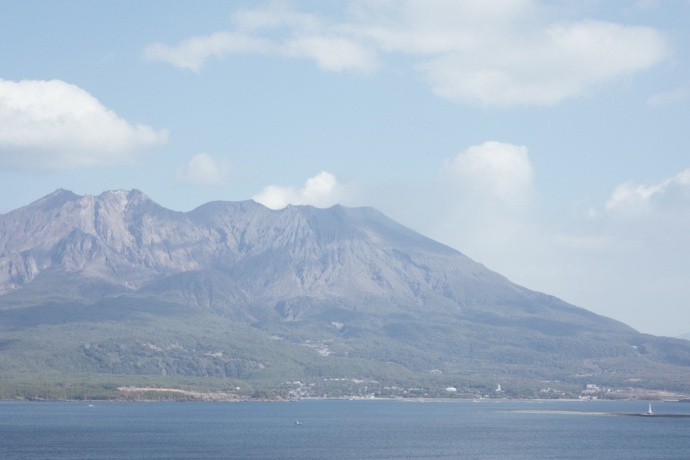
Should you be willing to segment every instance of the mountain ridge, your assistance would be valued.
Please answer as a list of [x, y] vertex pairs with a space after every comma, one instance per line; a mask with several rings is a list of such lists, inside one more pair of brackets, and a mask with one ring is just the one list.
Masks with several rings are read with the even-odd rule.
[[[391, 234], [396, 235], [399, 246], [413, 249], [422, 242], [424, 249], [470, 261], [460, 253], [400, 226], [373, 209], [352, 209], [336, 206], [323, 210], [310, 207], [289, 206], [283, 210], [271, 210], [251, 201], [235, 203], [217, 202], [201, 206], [187, 213], [180, 213], [162, 208], [139, 191], [119, 191], [105, 192], [97, 197], [75, 195], [67, 191], [58, 191], [18, 211], [30, 212], [37, 208], [45, 214], [40, 217], [32, 217], [33, 226], [25, 226], [24, 231], [30, 238], [22, 243], [7, 238], [5, 219], [0, 219], [0, 240], [2, 247], [19, 246], [14, 253], [25, 254], [20, 261], [9, 261], [10, 269], [0, 275], [1, 287], [6, 289], [28, 283], [42, 270], [57, 266], [66, 270], [103, 278], [115, 284], [136, 285], [134, 278], [150, 281], [168, 275], [210, 267], [227, 269], [232, 263], [235, 276], [244, 276], [240, 272], [256, 272], [254, 258], [268, 252], [272, 257], [302, 260], [294, 263], [291, 280], [282, 279], [282, 295], [291, 290], [287, 284], [292, 281], [294, 293], [314, 294], [318, 285], [329, 284], [329, 277], [338, 275], [346, 263], [364, 266], [373, 263], [367, 251], [371, 239], [378, 244]], [[375, 266], [370, 274], [351, 280], [358, 291], [371, 294], [392, 288], [391, 279], [403, 276], [402, 271], [381, 273], [383, 267]], [[421, 273], [425, 267], [412, 261], [409, 255], [397, 250], [387, 255], [401, 260]], [[270, 217], [270, 228], [259, 229], [251, 223], [259, 216], [264, 219]], [[313, 261], [309, 257], [324, 249], [332, 260]], [[348, 243], [348, 252], [328, 246]], [[398, 283], [398, 288], [404, 292], [410, 288]], [[472, 270], [485, 271], [477, 264]], [[54, 222], [63, 222], [59, 230]], [[184, 234], [184, 241], [174, 234]], [[126, 271], [133, 272], [136, 276], [126, 275]], [[277, 268], [275, 263], [267, 269]]]
[[[398, 224], [373, 208], [291, 206], [274, 211], [252, 201], [207, 203], [185, 213], [164, 208], [139, 190], [119, 190], [81, 196], [62, 189], [0, 217], [0, 344], [0, 371], [5, 360], [21, 371], [21, 360], [34, 359], [47, 372], [118, 374], [214, 375], [255, 381], [312, 378], [357, 369], [379, 379], [431, 379], [441, 385], [443, 379], [495, 379], [497, 375], [530, 381], [557, 380], [574, 384], [589, 375], [608, 382], [642, 381], [648, 387], [660, 383], [684, 389], [690, 375], [690, 343], [641, 334], [620, 322], [517, 285], [457, 251]], [[56, 354], [31, 345], [33, 335], [48, 330]], [[75, 335], [73, 328], [102, 330], [101, 336]], [[241, 331], [237, 337], [227, 335], [227, 331]], [[187, 343], [183, 353], [176, 343]]]

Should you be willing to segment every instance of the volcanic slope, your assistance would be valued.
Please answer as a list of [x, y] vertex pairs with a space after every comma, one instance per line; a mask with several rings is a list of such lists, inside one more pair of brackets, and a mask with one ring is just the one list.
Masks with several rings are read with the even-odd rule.
[[448, 247], [416, 233], [369, 208], [291, 206], [274, 211], [254, 202], [211, 202], [185, 213], [165, 209], [137, 190], [105, 192], [98, 196], [82, 196], [60, 189], [34, 203], [0, 216], [0, 371], [5, 378], [40, 375], [180, 376], [229, 378], [264, 386], [288, 380], [363, 378], [402, 385], [420, 381], [446, 385], [472, 385], [499, 381], [532, 382], [548, 381], [687, 390], [690, 374], [690, 342], [641, 334], [626, 325], [519, 286]]

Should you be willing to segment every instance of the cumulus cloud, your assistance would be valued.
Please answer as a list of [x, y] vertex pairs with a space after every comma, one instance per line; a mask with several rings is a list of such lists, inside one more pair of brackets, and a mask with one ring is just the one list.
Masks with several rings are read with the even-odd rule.
[[187, 164], [178, 168], [176, 176], [179, 182], [191, 185], [206, 186], [217, 186], [224, 185], [228, 180], [232, 172], [232, 166], [229, 160], [222, 158], [216, 158], [207, 153], [200, 153], [193, 156]]
[[681, 333], [690, 316], [686, 307], [690, 289], [690, 265], [686, 262], [690, 248], [690, 168], [665, 179], [648, 183], [627, 182], [612, 188], [611, 194], [587, 216], [549, 213], [548, 218], [533, 210], [536, 205], [532, 168], [525, 147], [494, 142], [487, 142], [467, 149], [446, 162], [440, 173], [437, 186], [416, 192], [424, 197], [418, 202], [414, 213], [403, 216], [403, 221], [430, 236], [454, 247], [522, 285], [554, 295], [595, 312], [621, 320], [645, 332], [658, 333]]
[[253, 200], [271, 209], [281, 209], [290, 204], [295, 205], [310, 205], [323, 208], [338, 204], [344, 196], [344, 191], [334, 175], [325, 171], [323, 171], [315, 176], [308, 179], [302, 188], [294, 189], [296, 188], [273, 185], [265, 187], [261, 192], [253, 197]]
[[86, 91], [74, 85], [58, 80], [42, 81], [34, 80], [12, 81], [0, 79], [0, 156], [4, 168], [37, 169], [68, 169], [94, 165], [106, 165], [134, 163], [137, 155], [143, 149], [163, 144], [167, 139], [167, 132], [139, 124], [133, 125], [102, 105], [99, 101]]
[[628, 182], [621, 184], [615, 188], [604, 206], [605, 212], [619, 216], [636, 217], [647, 215], [651, 212], [657, 212], [670, 207], [676, 207], [680, 202], [690, 206], [690, 169], [686, 169], [674, 176], [651, 185], [637, 184], [633, 182]]
[[558, 18], [557, 9], [536, 0], [477, 0], [460, 2], [445, 0], [403, 0], [382, 2], [350, 1], [345, 20], [337, 22], [320, 15], [295, 11], [285, 4], [275, 2], [263, 7], [241, 10], [233, 18], [235, 30], [186, 40], [175, 46], [153, 44], [145, 50], [145, 58], [163, 60], [179, 67], [199, 70], [206, 59], [213, 56], [220, 58], [237, 52], [259, 52], [289, 57], [312, 59], [321, 70], [338, 72], [351, 71], [366, 73], [375, 71], [387, 57], [404, 56], [438, 95], [454, 102], [497, 107], [524, 105], [552, 105], [569, 98], [587, 94], [601, 84], [646, 70], [670, 55], [670, 47], [665, 37], [654, 28], [587, 19]]
[[532, 212], [534, 191], [532, 167], [526, 146], [494, 141], [488, 141], [465, 149], [439, 165], [438, 173], [433, 181], [414, 185], [392, 184], [369, 193], [367, 204], [375, 206], [395, 219], [436, 240], [449, 245], [492, 268], [511, 275], [513, 265], [518, 259], [516, 241], [523, 241], [522, 248], [540, 237], [534, 227]]
[[481, 195], [494, 197], [503, 203], [513, 206], [524, 204], [528, 198], [532, 185], [532, 167], [529, 161], [526, 147], [494, 141], [489, 141], [482, 144], [470, 147], [457, 155], [443, 167], [442, 174], [454, 182], [456, 186], [475, 197]]

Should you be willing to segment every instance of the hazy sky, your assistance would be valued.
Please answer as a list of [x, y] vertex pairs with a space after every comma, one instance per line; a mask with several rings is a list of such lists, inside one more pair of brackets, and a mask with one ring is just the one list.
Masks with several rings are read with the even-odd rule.
[[254, 199], [274, 208], [293, 204], [373, 206], [407, 226], [451, 246], [518, 283], [624, 322], [641, 331], [668, 336], [690, 331], [690, 1], [386, 0], [265, 2], [257, 1], [0, 1], [0, 214], [25, 205], [59, 188], [92, 195], [113, 189], [139, 189], [166, 207], [185, 212], [207, 201]]

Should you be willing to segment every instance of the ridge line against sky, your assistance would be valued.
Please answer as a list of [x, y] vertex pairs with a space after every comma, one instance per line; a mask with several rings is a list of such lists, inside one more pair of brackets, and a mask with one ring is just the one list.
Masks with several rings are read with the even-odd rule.
[[7, 212], [60, 188], [93, 195], [108, 189], [138, 188], [169, 209], [188, 210], [207, 201], [254, 199], [274, 209], [291, 204], [373, 206], [411, 228], [453, 247], [519, 283], [627, 323], [645, 332], [673, 335], [689, 332], [690, 265], [685, 259], [690, 250], [690, 142], [689, 1], [553, 2], [530, 0], [457, 1], [439, 0], [301, 2], [209, 1], [194, 6], [179, 2], [56, 2], [31, 0], [4, 4], [6, 26], [0, 32], [0, 212]]

